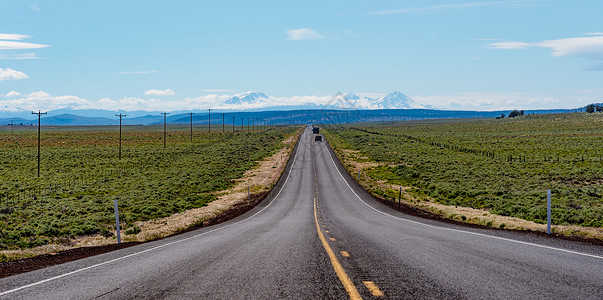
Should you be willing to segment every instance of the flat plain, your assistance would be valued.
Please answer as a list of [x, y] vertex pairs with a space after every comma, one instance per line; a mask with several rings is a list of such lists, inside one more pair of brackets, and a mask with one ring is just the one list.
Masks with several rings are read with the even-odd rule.
[[[344, 126], [327, 126], [325, 134], [340, 156], [351, 168], [350, 159], [358, 166], [353, 172], [361, 172], [353, 175], [367, 182], [369, 191], [382, 198], [393, 200], [399, 197], [399, 187], [403, 187], [405, 201], [415, 205], [421, 202], [434, 202], [450, 206], [480, 209], [496, 215], [514, 217], [542, 224], [546, 222], [546, 189], [552, 189], [552, 224], [599, 228], [603, 226], [603, 114], [574, 113], [570, 114], [528, 115], [511, 119], [434, 120], [371, 124], [352, 124]], [[451, 214], [449, 218], [464, 222], [468, 217], [461, 214]], [[509, 224], [497, 224], [503, 228]]]
[[211, 134], [207, 134], [207, 128], [195, 128], [192, 140], [188, 126], [169, 126], [164, 147], [162, 126], [124, 126], [122, 138], [122, 159], [119, 159], [119, 132], [117, 126], [81, 127], [42, 127], [41, 144], [41, 176], [37, 178], [37, 128], [17, 126], [13, 132], [10, 127], [4, 127], [0, 135], [0, 250], [29, 248], [52, 243], [59, 243], [78, 236], [100, 234], [113, 237], [114, 227], [113, 200], [118, 200], [122, 230], [128, 234], [135, 234], [140, 230], [134, 222], [161, 218], [190, 209], [204, 206], [217, 198], [215, 192], [232, 187], [236, 179], [255, 166], [256, 162], [281, 149], [284, 138], [294, 133], [295, 129], [287, 127], [250, 131], [223, 132], [213, 128]]

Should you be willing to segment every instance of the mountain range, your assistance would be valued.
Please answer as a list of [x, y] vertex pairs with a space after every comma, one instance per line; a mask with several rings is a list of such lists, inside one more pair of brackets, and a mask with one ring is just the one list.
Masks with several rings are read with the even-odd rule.
[[320, 103], [306, 102], [298, 103], [293, 106], [285, 104], [278, 98], [268, 96], [260, 92], [248, 92], [235, 95], [225, 101], [223, 105], [216, 107], [229, 110], [240, 108], [251, 109], [259, 109], [272, 110], [270, 109], [282, 110], [283, 107], [287, 107], [287, 110], [294, 109], [328, 109], [351, 110], [388, 109], [410, 109], [429, 108], [425, 106], [418, 104], [410, 97], [398, 91], [393, 92], [381, 97], [361, 97], [351, 92], [345, 93], [339, 93], [331, 98], [325, 103]]

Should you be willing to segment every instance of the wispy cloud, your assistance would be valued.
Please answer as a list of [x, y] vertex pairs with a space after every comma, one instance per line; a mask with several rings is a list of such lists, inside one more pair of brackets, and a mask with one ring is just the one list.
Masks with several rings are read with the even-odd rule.
[[31, 9], [35, 11], [40, 12], [40, 9], [37, 2], [36, 2], [30, 5], [30, 7]]
[[163, 96], [168, 96], [175, 95], [175, 93], [172, 89], [158, 90], [153, 89], [145, 91], [144, 95], [148, 95]]
[[497, 1], [475, 2], [471, 2], [452, 4], [443, 4], [420, 7], [406, 8], [387, 10], [369, 13], [373, 15], [389, 15], [398, 14], [421, 13], [426, 13], [446, 11], [476, 8], [492, 6], [500, 6], [504, 5], [509, 6], [528, 6], [541, 5], [550, 1], [551, 0], [508, 0], [506, 1]]
[[35, 59], [40, 59], [42, 58], [35, 55], [37, 54], [33, 53], [23, 53], [21, 54], [0, 54], [0, 59], [3, 60], [16, 60]]
[[221, 93], [225, 93], [234, 92], [234, 90], [222, 89], [203, 89], [202, 91], [206, 92]]
[[20, 71], [14, 70], [10, 68], [5, 68], [7, 69], [0, 68], [0, 81], [9, 80], [17, 80], [28, 79], [29, 77], [28, 75]]
[[472, 8], [488, 6], [504, 4], [506, 1], [496, 1], [492, 2], [473, 2], [469, 3], [449, 4], [444, 4], [436, 5], [421, 7], [408, 8], [389, 10], [379, 11], [370, 14], [379, 15], [406, 14], [410, 13], [425, 12], [431, 12], [455, 9]]
[[[551, 49], [551, 55], [557, 57], [580, 57], [592, 60], [601, 61], [603, 60], [603, 35], [593, 35], [586, 37], [581, 37], [550, 40], [530, 43], [520, 42], [500, 42], [487, 44], [486, 47], [494, 49], [524, 49], [534, 47], [547, 48]], [[589, 70], [598, 70], [598, 64]]]
[[305, 40], [322, 39], [326, 38], [323, 35], [316, 31], [310, 28], [302, 28], [298, 29], [290, 29], [286, 31], [288, 41], [289, 40], [295, 40], [293, 41], [301, 40]]
[[352, 30], [345, 30], [344, 33], [349, 36], [353, 38], [358, 38], [358, 34], [357, 36]]
[[35, 49], [40, 48], [51, 47], [48, 45], [32, 43], [22, 42], [20, 41], [27, 38], [31, 38], [31, 36], [19, 34], [0, 34], [0, 50], [8, 50], [31, 49]]
[[147, 74], [158, 73], [158, 71], [156, 70], [145, 70], [143, 71], [125, 71], [113, 72], [113, 74], [128, 75], [132, 75], [132, 74], [136, 75], [143, 74]]
[[31, 38], [31, 36], [20, 34], [6, 34], [0, 33], [0, 40], [20, 40], [28, 38]]

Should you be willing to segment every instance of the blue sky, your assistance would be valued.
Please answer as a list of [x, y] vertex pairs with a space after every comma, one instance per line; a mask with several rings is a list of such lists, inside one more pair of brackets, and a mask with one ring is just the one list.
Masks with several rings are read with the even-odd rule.
[[0, 5], [0, 109], [54, 109], [62, 107], [85, 108], [169, 110], [210, 107], [234, 94], [251, 90], [260, 91], [286, 102], [297, 103], [300, 99], [322, 101], [339, 92], [353, 92], [363, 95], [382, 95], [397, 89], [421, 103], [439, 108], [491, 110], [518, 108], [572, 108], [603, 100], [603, 1], [587, 0], [397, 1], [70, 1], [63, 0], [43, 1], [3, 0]]

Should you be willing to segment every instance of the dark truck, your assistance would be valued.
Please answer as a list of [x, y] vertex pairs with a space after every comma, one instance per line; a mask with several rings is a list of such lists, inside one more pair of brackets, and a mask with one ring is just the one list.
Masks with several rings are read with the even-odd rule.
[[315, 138], [315, 140], [313, 141], [318, 142], [322, 142], [322, 136], [320, 135], [316, 135]]
[[313, 127], [312, 130], [313, 134], [319, 134], [319, 127]]

